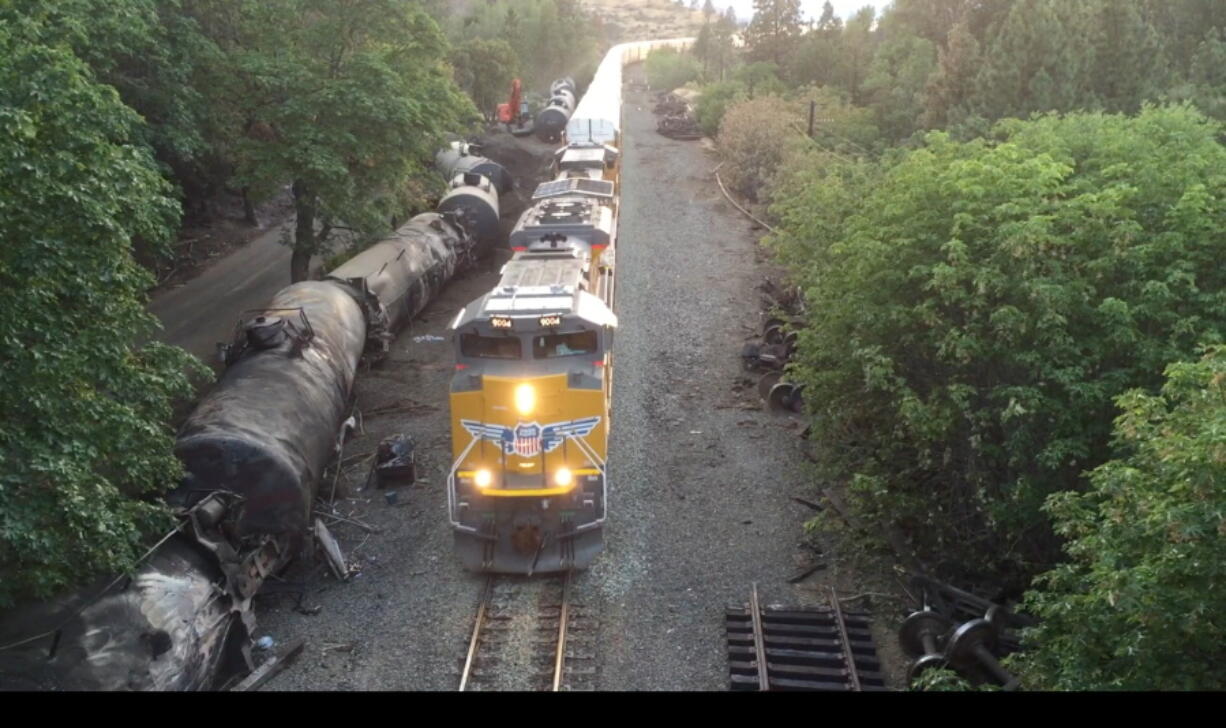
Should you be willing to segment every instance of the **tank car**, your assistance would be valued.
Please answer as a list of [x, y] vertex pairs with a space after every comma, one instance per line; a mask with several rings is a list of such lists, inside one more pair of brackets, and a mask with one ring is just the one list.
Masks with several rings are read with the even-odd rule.
[[566, 128], [567, 123], [575, 109], [576, 101], [573, 82], [568, 79], [555, 81], [551, 88], [551, 96], [545, 107], [538, 112], [534, 124], [534, 128], [537, 135], [542, 141], [553, 142], [560, 140]]
[[475, 146], [463, 141], [453, 141], [437, 153], [435, 160], [436, 168], [445, 180], [451, 181], [458, 175], [469, 173], [478, 174], [489, 180], [499, 195], [507, 195], [513, 188], [513, 178], [506, 169], [496, 162], [478, 154]]
[[499, 241], [501, 228], [498, 189], [486, 178], [479, 174], [470, 172], [456, 175], [450, 182], [450, 191], [439, 201], [438, 210], [453, 213], [469, 227], [482, 253], [488, 252]]
[[361, 306], [345, 288], [330, 282], [305, 281], [280, 290], [266, 309], [253, 312], [238, 325], [237, 335], [226, 356], [229, 365], [218, 384], [203, 399], [181, 428], [175, 449], [188, 475], [171, 497], [174, 504], [191, 506], [196, 498], [217, 491], [233, 491], [246, 498], [236, 523], [240, 534], [306, 533], [316, 486], [323, 469], [336, 450], [337, 431], [348, 410], [350, 390], [365, 343], [366, 324]]

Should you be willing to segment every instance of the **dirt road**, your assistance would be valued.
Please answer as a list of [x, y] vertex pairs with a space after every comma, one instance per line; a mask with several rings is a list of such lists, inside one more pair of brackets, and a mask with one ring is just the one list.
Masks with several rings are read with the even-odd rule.
[[210, 364], [215, 358], [215, 347], [218, 342], [228, 342], [235, 324], [243, 311], [264, 306], [282, 288], [290, 283], [290, 248], [280, 243], [282, 228], [277, 226], [219, 260], [199, 275], [180, 286], [163, 291], [153, 297], [148, 309], [162, 322], [163, 328], [158, 337], [162, 341], [179, 346]]

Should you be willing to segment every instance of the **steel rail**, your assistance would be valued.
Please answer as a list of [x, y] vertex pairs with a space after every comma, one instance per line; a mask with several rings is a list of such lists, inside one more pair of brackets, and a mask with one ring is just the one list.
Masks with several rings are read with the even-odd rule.
[[761, 616], [761, 612], [756, 582], [752, 582], [751, 603], [750, 605], [753, 634], [759, 684], [759, 691], [770, 691], [767, 660], [765, 651], [764, 636], [764, 629]]
[[493, 585], [495, 576], [491, 574], [487, 578], [483, 591], [480, 604], [477, 613], [464, 666], [462, 672], [459, 691], [464, 692], [471, 676], [471, 672], [479, 645], [481, 633], [485, 620], [486, 614], [493, 592]]
[[569, 604], [571, 581], [573, 572], [568, 570], [563, 577], [563, 586], [559, 617], [559, 627], [552, 685], [552, 691], [558, 693], [561, 689], [561, 684], [564, 668], [567, 637], [567, 630], [569, 615]]
[[837, 593], [833, 586], [830, 587], [832, 608], [840, 633], [843, 645], [844, 658], [847, 665], [849, 678], [851, 682], [852, 691], [861, 692], [862, 688], [855, 662], [855, 658]]

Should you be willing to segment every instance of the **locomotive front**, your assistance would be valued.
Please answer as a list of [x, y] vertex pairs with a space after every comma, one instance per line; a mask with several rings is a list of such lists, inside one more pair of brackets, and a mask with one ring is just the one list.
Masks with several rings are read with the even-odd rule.
[[601, 550], [608, 484], [605, 471], [609, 422], [610, 349], [617, 318], [599, 297], [584, 289], [589, 261], [579, 250], [521, 253], [508, 263], [499, 286], [461, 311], [454, 323], [457, 367], [451, 385], [453, 463], [449, 478], [449, 504], [458, 552], [464, 567], [477, 571], [530, 574], [586, 567]]

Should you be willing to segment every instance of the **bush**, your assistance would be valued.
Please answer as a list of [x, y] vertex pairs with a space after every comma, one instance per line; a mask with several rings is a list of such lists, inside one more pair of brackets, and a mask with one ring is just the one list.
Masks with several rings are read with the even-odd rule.
[[1226, 556], [1226, 356], [1226, 347], [1215, 347], [1196, 363], [1177, 363], [1167, 369], [1168, 380], [1159, 396], [1134, 389], [1116, 400], [1124, 413], [1115, 422], [1116, 443], [1127, 455], [1098, 467], [1090, 476], [1091, 489], [1083, 495], [1067, 493], [1051, 497], [1047, 505], [1059, 532], [1070, 539], [1066, 549], [1070, 561], [1040, 578], [1041, 589], [1028, 595], [1028, 607], [1044, 621], [1028, 636], [1035, 648], [1017, 658], [1029, 687], [1054, 689], [1221, 690], [1226, 684], [1219, 667], [1226, 662]]
[[786, 158], [790, 155], [803, 153], [806, 142], [801, 125], [803, 120], [796, 109], [796, 105], [776, 96], [761, 96], [737, 103], [729, 108], [721, 123], [718, 142], [724, 165], [721, 177], [730, 188], [753, 202], [764, 198], [764, 190]]
[[701, 63], [688, 53], [680, 53], [670, 48], [661, 48], [650, 53], [645, 60], [645, 70], [650, 87], [654, 90], [672, 90], [699, 78], [701, 74]]
[[739, 81], [726, 81], [707, 85], [703, 87], [700, 95], [695, 104], [695, 115], [704, 134], [714, 137], [718, 132], [721, 122], [727, 110], [732, 104], [742, 101], [748, 97], [745, 88]]
[[1058, 542], [1040, 508], [1048, 494], [1084, 487], [1084, 472], [1108, 460], [1114, 397], [1133, 387], [1156, 388], [1165, 363], [1192, 357], [1200, 342], [1220, 342], [1226, 322], [1226, 267], [1221, 266], [1226, 226], [1226, 150], [1216, 140], [1219, 127], [1188, 107], [1148, 108], [1137, 118], [1092, 114], [1002, 122], [995, 130], [1001, 142], [955, 143], [939, 132], [892, 165], [850, 164], [809, 169], [790, 178], [794, 185], [778, 190], [773, 213], [783, 221], [773, 243], [806, 291], [810, 327], [801, 333], [795, 376], [806, 384], [823, 478], [850, 483], [849, 500], [864, 518], [907, 533], [920, 558], [1015, 573], [1019, 584], [1059, 556]]

